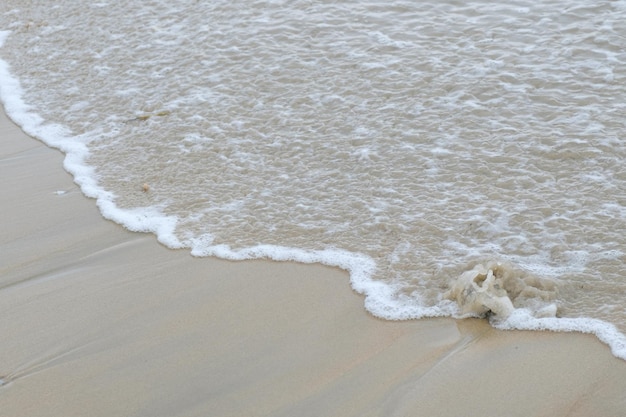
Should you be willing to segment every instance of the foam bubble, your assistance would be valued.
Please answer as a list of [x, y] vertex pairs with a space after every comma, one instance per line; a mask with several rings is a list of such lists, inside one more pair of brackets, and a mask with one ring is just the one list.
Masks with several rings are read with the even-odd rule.
[[454, 284], [448, 296], [457, 301], [461, 309], [461, 317], [478, 316], [483, 316], [488, 313], [492, 313], [500, 317], [506, 318], [515, 310], [506, 290], [502, 288], [502, 280], [495, 277], [491, 269], [485, 269], [481, 264], [480, 266], [464, 273], [460, 276]]
[[6, 39], [11, 33], [11, 31], [0, 31], [0, 47], [2, 47]]
[[493, 315], [499, 320], [507, 319], [517, 308], [526, 308], [536, 316], [544, 317], [548, 316], [555, 317], [557, 313], [557, 308], [553, 301], [556, 297], [556, 284], [549, 280], [539, 278], [515, 267], [508, 263], [490, 261], [485, 263], [479, 263], [470, 270], [463, 273], [452, 283], [451, 288], [443, 297], [453, 300], [458, 304], [460, 313], [458, 317], [484, 317], [488, 315]]

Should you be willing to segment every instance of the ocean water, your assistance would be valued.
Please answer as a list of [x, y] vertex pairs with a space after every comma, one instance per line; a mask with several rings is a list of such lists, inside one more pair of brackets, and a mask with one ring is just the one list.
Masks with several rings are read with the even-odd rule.
[[614, 355], [626, 359], [626, 51], [626, 1], [518, 1], [257, 1], [135, 0], [100, 2], [4, 0], [0, 6], [0, 94], [8, 115], [29, 134], [66, 153], [65, 166], [86, 195], [95, 198], [103, 215], [133, 231], [152, 232], [169, 248], [188, 248], [193, 255], [238, 259], [263, 258], [325, 263], [349, 270], [352, 288], [365, 295], [365, 309], [380, 318], [399, 320], [439, 316], [485, 316], [498, 328], [590, 332], [609, 345]]

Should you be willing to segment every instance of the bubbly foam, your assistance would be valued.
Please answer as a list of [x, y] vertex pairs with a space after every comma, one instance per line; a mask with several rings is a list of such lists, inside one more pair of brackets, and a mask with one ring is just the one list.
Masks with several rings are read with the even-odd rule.
[[0, 7], [0, 95], [10, 117], [31, 135], [67, 153], [64, 165], [87, 196], [95, 198], [103, 215], [134, 231], [155, 233], [166, 247], [191, 249], [193, 255], [241, 259], [261, 258], [322, 263], [350, 271], [352, 288], [365, 295], [365, 308], [378, 317], [394, 320], [439, 316], [488, 316], [496, 327], [585, 331], [594, 333], [622, 357], [626, 317], [623, 309], [626, 214], [623, 137], [626, 88], [626, 56], [622, 47], [626, 10], [620, 2], [573, 7], [567, 2], [500, 4], [477, 2], [466, 4], [397, 2], [393, 7], [378, 1], [335, 4], [252, 2], [244, 10], [228, 1], [128, 1], [121, 7], [63, 1], [33, 5], [7, 0]]
[[556, 298], [556, 286], [553, 281], [540, 279], [508, 265], [493, 261], [485, 264], [479, 264], [456, 279], [445, 296], [457, 302], [461, 311], [461, 317], [482, 317], [488, 314], [493, 314], [500, 321], [505, 320], [510, 317], [516, 309], [525, 308], [538, 317], [556, 317], [557, 307], [553, 302]]

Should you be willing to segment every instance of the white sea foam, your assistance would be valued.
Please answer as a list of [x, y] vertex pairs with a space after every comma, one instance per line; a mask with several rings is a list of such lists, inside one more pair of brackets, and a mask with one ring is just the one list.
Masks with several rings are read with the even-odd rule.
[[[8, 64], [0, 59], [0, 99], [8, 116], [28, 134], [65, 153], [64, 168], [73, 175], [75, 182], [81, 187], [81, 191], [87, 196], [96, 199], [99, 208], [103, 216], [124, 226], [131, 231], [155, 233], [161, 243], [172, 248], [179, 248], [184, 247], [174, 235], [176, 223], [176, 217], [163, 215], [156, 207], [147, 207], [132, 209], [120, 209], [115, 204], [115, 195], [99, 186], [93, 167], [86, 164], [85, 161], [89, 154], [84, 138], [72, 135], [68, 129], [58, 124], [47, 122], [27, 104], [22, 99], [23, 92], [19, 81], [11, 75]], [[0, 35], [0, 48], [10, 32], [4, 30]]]
[[494, 327], [506, 330], [546, 330], [560, 332], [577, 332], [593, 334], [600, 340], [610, 346], [613, 355], [619, 358], [626, 360], [626, 337], [613, 325], [604, 321], [587, 318], [537, 318], [528, 309], [516, 309], [505, 321], [493, 322]]

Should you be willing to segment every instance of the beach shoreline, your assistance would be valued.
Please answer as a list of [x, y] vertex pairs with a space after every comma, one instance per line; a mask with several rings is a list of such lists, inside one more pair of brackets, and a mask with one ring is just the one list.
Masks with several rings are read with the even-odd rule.
[[85, 198], [62, 167], [62, 154], [25, 135], [4, 113], [0, 114], [3, 232], [0, 244], [0, 332], [0, 410], [10, 416], [308, 416], [506, 415], [511, 416], [622, 416], [626, 410], [626, 362], [612, 356], [609, 348], [591, 335], [568, 333], [497, 331], [482, 320], [433, 319], [393, 322], [376, 319], [363, 309], [363, 299], [350, 288], [348, 273], [337, 268], [260, 260], [233, 262], [211, 258], [193, 258], [188, 251], [166, 249], [150, 234], [132, 233], [102, 218], [93, 199]]

